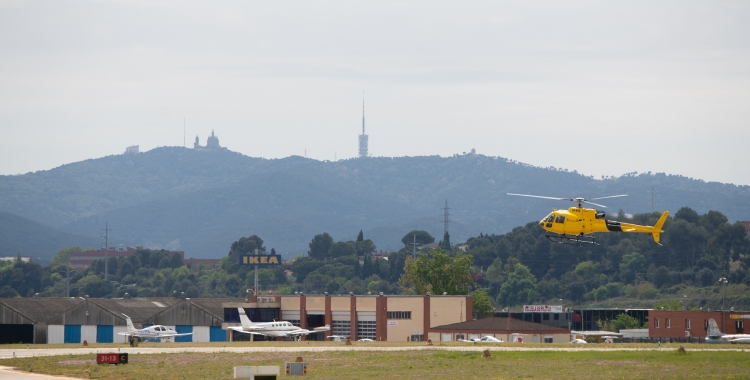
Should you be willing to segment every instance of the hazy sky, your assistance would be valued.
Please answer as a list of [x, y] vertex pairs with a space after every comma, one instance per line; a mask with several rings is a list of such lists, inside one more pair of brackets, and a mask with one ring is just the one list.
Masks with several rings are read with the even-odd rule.
[[323, 161], [356, 156], [364, 90], [371, 156], [451, 155], [476, 149], [478, 153], [509, 158], [539, 166], [556, 166], [594, 176], [653, 171], [750, 186], [750, 1], [611, 1], [425, 2], [223, 1], [0, 1], [0, 175], [50, 169], [62, 164], [124, 152], [128, 145], [139, 145], [142, 152], [158, 146], [183, 146], [183, 120], [185, 116], [188, 147], [199, 134], [202, 145], [213, 128], [224, 147], [249, 155], [273, 158], [303, 154]]

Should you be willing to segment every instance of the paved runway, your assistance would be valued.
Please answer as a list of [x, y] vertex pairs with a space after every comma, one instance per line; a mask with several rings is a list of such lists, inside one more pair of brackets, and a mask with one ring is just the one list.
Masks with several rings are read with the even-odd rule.
[[63, 379], [72, 379], [69, 377], [58, 377], [46, 375], [27, 372], [19, 371], [14, 370], [8, 367], [4, 367], [0, 366], [0, 379], [5, 380], [40, 380]]
[[[574, 345], [562, 347], [524, 347], [520, 345], [516, 346], [500, 346], [489, 344], [482, 344], [461, 346], [382, 346], [375, 344], [368, 346], [342, 346], [300, 346], [224, 347], [169, 347], [161, 348], [157, 347], [139, 348], [128, 347], [124, 348], [93, 348], [0, 349], [0, 359], [19, 357], [74, 355], [94, 354], [99, 353], [124, 352], [132, 354], [188, 353], [192, 352], [205, 353], [219, 353], [288, 352], [292, 353], [307, 352], [356, 351], [431, 351], [482, 351], [486, 349], [493, 351], [616, 351], [674, 351], [676, 348], [650, 348], [621, 346], [587, 345]], [[743, 347], [731, 348], [713, 348], [708, 346], [704, 348], [688, 348], [689, 351], [743, 351]]]

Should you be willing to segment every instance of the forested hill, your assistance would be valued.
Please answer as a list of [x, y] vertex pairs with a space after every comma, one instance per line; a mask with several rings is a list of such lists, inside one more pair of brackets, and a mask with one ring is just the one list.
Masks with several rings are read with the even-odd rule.
[[268, 245], [284, 255], [305, 252], [311, 236], [326, 231], [337, 240], [350, 240], [362, 228], [380, 249], [399, 248], [402, 234], [414, 229], [426, 230], [436, 236], [442, 236], [442, 210], [445, 200], [449, 201], [452, 241], [456, 242], [481, 233], [501, 234], [518, 225], [540, 219], [552, 208], [570, 207], [567, 203], [548, 200], [510, 197], [507, 192], [566, 197], [593, 197], [629, 193], [627, 198], [607, 200], [608, 212], [615, 213], [620, 209], [629, 214], [651, 212], [651, 190], [656, 191], [655, 208], [673, 210], [686, 206], [700, 213], [718, 209], [732, 221], [750, 219], [750, 187], [700, 181], [676, 175], [654, 174], [627, 175], [616, 178], [597, 179], [559, 169], [534, 167], [505, 159], [478, 155], [353, 159], [334, 162], [310, 160], [297, 156], [272, 160], [249, 157], [225, 150], [206, 151], [173, 147], [159, 148], [136, 155], [117, 155], [65, 165], [55, 169], [15, 176], [0, 176], [0, 209], [79, 235], [98, 237], [106, 220], [114, 230], [115, 244], [136, 245], [185, 250], [187, 257], [222, 257], [238, 237], [253, 234], [262, 235]]

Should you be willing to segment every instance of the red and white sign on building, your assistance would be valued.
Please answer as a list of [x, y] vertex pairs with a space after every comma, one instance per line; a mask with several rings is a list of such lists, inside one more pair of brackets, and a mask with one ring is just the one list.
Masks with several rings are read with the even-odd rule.
[[535, 312], [560, 313], [562, 313], [563, 309], [562, 306], [546, 305], [524, 305], [524, 313]]

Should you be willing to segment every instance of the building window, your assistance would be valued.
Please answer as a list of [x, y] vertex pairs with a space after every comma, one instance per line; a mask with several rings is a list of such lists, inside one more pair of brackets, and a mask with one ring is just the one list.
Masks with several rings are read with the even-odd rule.
[[559, 320], [560, 315], [556, 313], [554, 315], [554, 320]]
[[414, 342], [419, 342], [423, 341], [423, 339], [424, 335], [420, 334], [418, 335], [411, 335], [411, 341]]
[[544, 339], [544, 343], [553, 343], [553, 337], [549, 337], [545, 336]]
[[457, 341], [464, 340], [466, 339], [464, 334], [456, 334], [455, 336], [455, 340]]
[[654, 318], [654, 327], [656, 328], [660, 328], [659, 320], [658, 318]]
[[667, 328], [671, 328], [670, 318], [669, 320], [669, 318], [665, 318], [665, 327]]
[[548, 320], [550, 319], [549, 317], [549, 313], [545, 313], [542, 315], [542, 319], [544, 320]]
[[708, 321], [706, 320], [704, 320], [704, 331], [707, 331], [708, 329]]
[[390, 311], [388, 312], [387, 313], [387, 319], [411, 319], [411, 311]]
[[347, 320], [332, 320], [332, 335], [340, 336], [344, 337], [349, 338], [351, 334], [351, 322]]
[[288, 320], [286, 321], [297, 327], [301, 326], [300, 325], [300, 321], [298, 320]]
[[744, 333], [744, 321], [740, 320], [736, 321], [735, 322], [736, 333]]
[[686, 319], [685, 322], [686, 329], [690, 329], [691, 328], [691, 324], [690, 319]]

